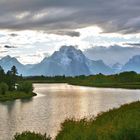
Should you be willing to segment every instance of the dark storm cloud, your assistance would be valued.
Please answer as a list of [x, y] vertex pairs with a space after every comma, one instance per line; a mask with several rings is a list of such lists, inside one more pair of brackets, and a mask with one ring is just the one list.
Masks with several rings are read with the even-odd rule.
[[17, 37], [19, 35], [15, 33], [10, 33], [12, 34], [8, 34], [12, 37]]
[[80, 35], [80, 33], [78, 32], [72, 31], [68, 31], [70, 32], [65, 32], [66, 35], [73, 37], [79, 37]]
[[64, 35], [72, 37], [79, 37], [80, 36], [80, 32], [72, 31], [55, 31], [52, 33], [60, 35]]
[[10, 49], [11, 48], [17, 48], [15, 46], [5, 45], [4, 48]]
[[138, 0], [9, 0], [11, 1], [5, 0], [0, 0], [0, 29], [23, 30], [28, 29], [37, 30], [41, 30], [50, 32], [54, 33], [57, 29], [58, 31], [69, 30], [73, 30], [77, 28], [85, 27], [89, 26], [96, 25], [102, 28], [104, 32], [117, 32], [125, 34], [132, 33], [140, 33], [140, 27], [140, 1]]
[[124, 45], [132, 46], [136, 46], [140, 47], [140, 43], [124, 43]]

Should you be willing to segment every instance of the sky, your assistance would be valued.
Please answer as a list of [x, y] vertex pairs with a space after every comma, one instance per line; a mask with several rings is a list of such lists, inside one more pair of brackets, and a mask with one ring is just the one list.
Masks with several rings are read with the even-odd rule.
[[[63, 45], [76, 45], [80, 49], [86, 52], [86, 55], [91, 58], [95, 59], [94, 54], [88, 53], [91, 49], [101, 47], [119, 46], [123, 53], [124, 47], [131, 47], [132, 52], [136, 49], [140, 47], [140, 0], [0, 0], [0, 58], [1, 58], [7, 55], [10, 55], [17, 58], [22, 64], [36, 63], [40, 62], [44, 57], [50, 56], [53, 52], [57, 50]], [[117, 60], [120, 61], [125, 58], [126, 54], [124, 57]]]

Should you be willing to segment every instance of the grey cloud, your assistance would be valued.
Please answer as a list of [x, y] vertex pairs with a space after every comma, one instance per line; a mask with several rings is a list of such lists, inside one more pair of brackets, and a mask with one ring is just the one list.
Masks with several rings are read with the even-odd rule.
[[[140, 14], [139, 16], [140, 10], [140, 0], [134, 0], [133, 1], [127, 0], [105, 0], [107, 1], [99, 0], [12, 0], [8, 1], [4, 0], [0, 0], [0, 29], [23, 30], [27, 29], [36, 30], [42, 30], [54, 33], [57, 30], [61, 32], [64, 30], [73, 30], [77, 28], [85, 27], [89, 26], [96, 25], [100, 26], [103, 30], [103, 32], [116, 32], [125, 34], [134, 33], [140, 33]], [[70, 32], [68, 35], [73, 36]]]
[[28, 54], [30, 55], [26, 55], [29, 57], [40, 57], [40, 54]]
[[140, 47], [140, 43], [124, 43], [124, 45], [133, 46], [135, 46]]
[[65, 34], [72, 37], [79, 37], [80, 35], [80, 33], [78, 32], [73, 31], [69, 32], [66, 32]]
[[52, 32], [59, 35], [64, 35], [72, 37], [80, 37], [80, 32], [72, 31], [55, 31], [57, 32]]
[[[26, 55], [29, 57], [41, 57], [41, 54], [30, 54]], [[44, 57], [49, 57], [51, 55], [49, 53], [45, 52], [43, 53]]]
[[8, 34], [13, 37], [17, 37], [19, 35], [15, 33], [10, 33], [12, 34]]
[[0, 53], [5, 53], [9, 51], [4, 50], [0, 50]]
[[46, 52], [45, 54], [44, 52], [44, 57], [49, 57], [50, 55], [50, 54]]
[[4, 48], [10, 49], [11, 48], [17, 48], [15, 46], [5, 45]]

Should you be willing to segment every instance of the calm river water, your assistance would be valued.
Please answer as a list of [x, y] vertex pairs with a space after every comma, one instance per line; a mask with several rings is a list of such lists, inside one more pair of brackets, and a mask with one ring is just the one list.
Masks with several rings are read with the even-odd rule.
[[94, 116], [103, 111], [106, 111], [115, 107], [118, 107], [123, 104], [132, 102], [140, 99], [140, 90], [134, 90], [103, 88], [95, 88], [75, 86], [70, 85], [66, 84], [34, 84], [35, 91], [39, 95], [29, 100], [20, 100], [4, 102], [4, 103], [0, 102], [0, 140], [11, 140], [12, 136], [17, 132], [21, 132], [27, 130], [50, 134], [52, 136], [56, 135], [60, 128], [60, 124], [67, 118], [78, 118], [89, 117]]

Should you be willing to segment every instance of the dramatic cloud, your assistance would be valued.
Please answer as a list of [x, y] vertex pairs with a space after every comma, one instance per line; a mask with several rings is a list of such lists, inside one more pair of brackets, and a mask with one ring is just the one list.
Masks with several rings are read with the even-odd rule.
[[18, 35], [19, 34], [11, 33], [12, 34], [8, 34], [13, 37], [17, 37]]
[[135, 46], [139, 46], [140, 48], [140, 43], [124, 43], [124, 45]]
[[66, 35], [72, 37], [80, 37], [80, 32], [72, 31], [57, 31], [53, 33], [56, 33], [54, 34], [62, 35]]
[[15, 46], [5, 45], [4, 47], [8, 49], [11, 48], [17, 48]]
[[[56, 30], [61, 31], [66, 30], [66, 31], [71, 29], [73, 31], [78, 28], [92, 26], [97, 26], [102, 28], [103, 32], [115, 32], [124, 34], [135, 33], [140, 33], [140, 27], [140, 0], [106, 0], [105, 1], [101, 0], [9, 0], [11, 1], [5, 0], [0, 0], [0, 29], [23, 30], [40, 30], [47, 31], [52, 33], [56, 33]], [[79, 36], [78, 32], [76, 35], [70, 32], [65, 35], [75, 36]]]
[[[140, 13], [140, 0], [73, 0], [0, 0], [0, 47], [0, 57], [7, 55], [16, 56], [20, 56], [19, 60], [24, 64], [31, 63], [36, 63], [43, 59], [47, 54], [51, 55], [55, 51], [59, 49], [63, 45], [77, 45], [80, 50], [88, 49], [85, 52], [87, 56], [93, 59], [102, 59], [108, 64], [112, 64], [116, 62], [125, 63], [132, 55], [139, 54], [140, 50]], [[118, 46], [112, 46], [110, 45], [118, 44]], [[93, 46], [98, 46], [96, 47], [90, 48]], [[112, 47], [107, 47], [105, 46], [110, 46]], [[106, 47], [99, 47], [104, 46]]]
[[101, 46], [98, 46], [91, 48], [85, 50], [84, 52], [87, 57], [94, 60], [99, 60], [99, 59], [103, 60], [106, 64], [111, 65], [116, 64], [114, 63], [119, 63], [123, 64], [127, 62], [132, 56], [136, 55], [140, 55], [140, 48], [138, 47], [124, 47], [116, 45], [108, 47]]

